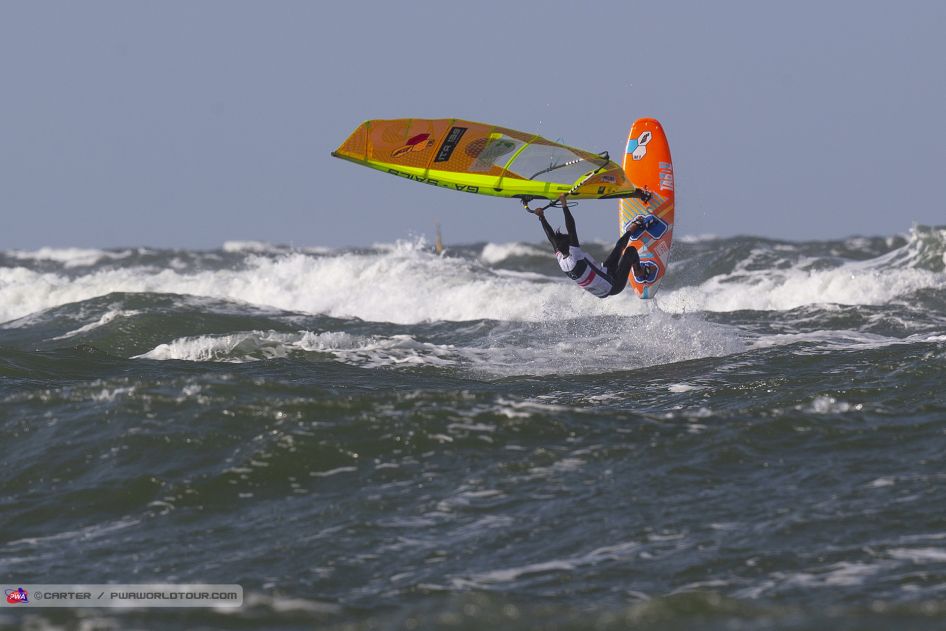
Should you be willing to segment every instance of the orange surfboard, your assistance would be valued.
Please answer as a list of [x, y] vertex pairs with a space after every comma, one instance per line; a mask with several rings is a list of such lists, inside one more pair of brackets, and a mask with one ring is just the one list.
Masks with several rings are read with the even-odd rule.
[[635, 121], [630, 130], [623, 166], [626, 177], [639, 188], [647, 188], [653, 195], [647, 203], [635, 198], [619, 199], [619, 227], [621, 236], [631, 226], [631, 222], [639, 215], [650, 216], [644, 228], [636, 228], [632, 233], [630, 244], [637, 248], [642, 265], [649, 274], [643, 279], [637, 278], [632, 270], [629, 275], [629, 283], [640, 298], [646, 299], [654, 296], [669, 263], [674, 221], [674, 176], [669, 144], [662, 127], [655, 118], [642, 118]]

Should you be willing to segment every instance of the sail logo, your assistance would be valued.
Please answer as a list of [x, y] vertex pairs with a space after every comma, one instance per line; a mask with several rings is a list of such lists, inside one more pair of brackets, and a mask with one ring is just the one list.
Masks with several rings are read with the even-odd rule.
[[443, 143], [438, 151], [434, 161], [437, 162], [444, 162], [449, 161], [456, 147], [463, 135], [468, 129], [464, 127], [452, 127], [446, 137]]
[[631, 154], [633, 160], [638, 161], [644, 158], [647, 152], [647, 145], [654, 135], [649, 131], [645, 131], [635, 139], [629, 139], [626, 151], [627, 154]]
[[408, 179], [417, 182], [464, 192], [477, 193], [480, 191], [478, 186], [453, 183], [446, 182], [442, 182], [436, 179], [425, 177], [403, 172], [388, 168], [387, 173]]
[[432, 146], [434, 142], [429, 133], [422, 133], [411, 137], [407, 141], [405, 145], [393, 151], [391, 155], [396, 158], [407, 153], [423, 151]]
[[8, 604], [29, 604], [28, 592], [22, 588], [18, 588], [15, 590], [10, 590], [12, 589], [5, 590], [6, 600]]

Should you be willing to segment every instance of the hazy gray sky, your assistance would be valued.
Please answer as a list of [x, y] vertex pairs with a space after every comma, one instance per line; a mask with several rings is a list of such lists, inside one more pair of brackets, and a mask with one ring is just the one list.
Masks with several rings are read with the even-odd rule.
[[[541, 228], [514, 201], [456, 193], [402, 180], [331, 158], [329, 154], [364, 118], [459, 117], [505, 125], [620, 158], [629, 125], [643, 115], [662, 120], [674, 154], [678, 199], [678, 234], [752, 234], [795, 239], [903, 232], [913, 223], [946, 224], [942, 183], [946, 162], [946, 1], [642, 2], [558, 2], [546, 0], [456, 2], [122, 1], [55, 2], [6, 0], [0, 11], [0, 248], [131, 245], [212, 247], [236, 238], [306, 245], [364, 245], [431, 231], [439, 219], [447, 242], [542, 240]], [[616, 201], [586, 201], [575, 211], [583, 238], [616, 238]]]

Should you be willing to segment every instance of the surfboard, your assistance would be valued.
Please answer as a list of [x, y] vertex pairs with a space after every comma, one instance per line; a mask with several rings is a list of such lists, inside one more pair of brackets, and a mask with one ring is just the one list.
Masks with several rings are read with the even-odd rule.
[[669, 265], [674, 219], [674, 176], [669, 144], [661, 124], [654, 118], [642, 118], [635, 121], [630, 129], [623, 165], [625, 178], [640, 187], [646, 187], [653, 195], [647, 203], [635, 198], [620, 199], [618, 212], [620, 235], [624, 234], [638, 215], [652, 216], [645, 228], [635, 228], [629, 243], [637, 249], [643, 266], [656, 266], [656, 273], [653, 279], [638, 279], [632, 270], [629, 274], [629, 283], [641, 299], [653, 298]]
[[414, 119], [366, 120], [333, 152], [333, 156], [412, 181], [457, 191], [485, 195], [518, 198], [527, 201], [538, 198], [555, 199], [563, 192], [576, 199], [609, 199], [625, 197], [635, 190], [634, 184], [625, 179], [623, 169], [604, 152], [597, 154], [549, 140], [537, 135], [490, 124], [458, 119]]

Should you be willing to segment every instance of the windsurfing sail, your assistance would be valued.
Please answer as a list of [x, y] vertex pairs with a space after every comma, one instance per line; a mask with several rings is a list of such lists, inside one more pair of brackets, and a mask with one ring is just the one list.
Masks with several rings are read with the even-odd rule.
[[539, 198], [554, 199], [563, 193], [579, 199], [628, 197], [636, 188], [627, 178], [622, 167], [609, 159], [607, 153], [596, 154], [548, 140], [540, 136], [493, 125], [456, 119], [395, 119], [391, 120], [370, 120], [362, 123], [332, 155], [359, 164], [414, 181], [463, 192], [528, 200]]

